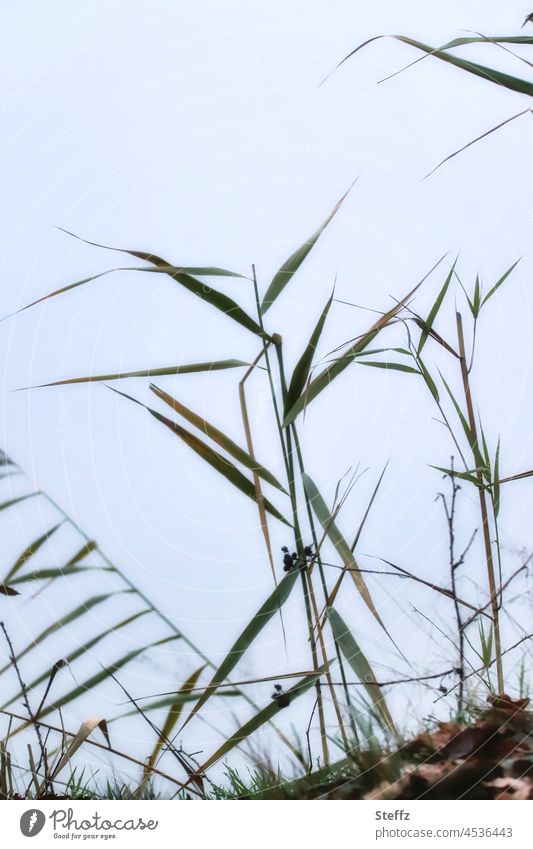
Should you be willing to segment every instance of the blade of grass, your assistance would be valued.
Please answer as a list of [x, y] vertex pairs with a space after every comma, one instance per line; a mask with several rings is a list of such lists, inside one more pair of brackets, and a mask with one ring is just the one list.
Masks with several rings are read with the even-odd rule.
[[336, 204], [322, 225], [309, 238], [300, 248], [289, 257], [276, 274], [270, 284], [261, 305], [261, 312], [263, 316], [278, 297], [302, 264], [315, 245], [321, 235], [336, 214], [355, 183], [355, 180]]
[[330, 607], [327, 612], [329, 621], [333, 632], [343, 654], [355, 673], [363, 684], [374, 705], [381, 716], [388, 731], [392, 732], [399, 739], [399, 735], [376, 677], [367, 659], [341, 616], [334, 608]]
[[318, 321], [307, 346], [302, 355], [295, 368], [290, 382], [285, 401], [284, 414], [285, 416], [298, 399], [303, 392], [309, 377], [313, 357], [315, 353], [330, 308], [333, 300], [334, 292], [334, 288], [325, 306]]
[[[445, 52], [447, 46], [448, 50], [454, 43], [449, 43], [444, 49], [434, 48], [426, 44], [402, 35], [383, 35], [369, 39], [347, 54], [334, 70], [336, 70], [360, 50], [369, 44], [383, 38], [392, 38], [411, 46], [425, 53], [457, 67], [472, 74], [516, 92], [533, 96], [533, 83], [528, 81], [479, 64], [465, 60]], [[520, 43], [516, 41], [517, 37], [501, 37], [490, 39], [497, 42]], [[523, 43], [533, 43], [530, 39]]]
[[231, 672], [255, 639], [272, 618], [278, 612], [288, 599], [299, 575], [299, 570], [295, 569], [286, 575], [267, 599], [237, 639], [213, 676], [210, 682], [183, 724], [182, 729], [186, 726], [222, 683], [227, 679]]
[[156, 396], [221, 447], [236, 460], [255, 473], [264, 480], [287, 495], [287, 492], [280, 482], [265, 467], [258, 463], [254, 456], [243, 449], [232, 440], [228, 436], [167, 393], [153, 384], [149, 387]]
[[105, 381], [117, 380], [131, 378], [165, 376], [203, 372], [207, 372], [237, 368], [246, 367], [250, 363], [235, 359], [161, 367], [135, 371], [86, 376], [65, 379], [23, 388], [31, 389]]
[[[201, 775], [215, 763], [227, 754], [237, 745], [248, 738], [267, 722], [272, 720], [281, 709], [274, 699], [270, 705], [260, 711], [247, 722], [242, 725], [198, 770]], [[324, 664], [318, 671], [301, 680], [286, 692], [290, 703], [314, 686], [319, 677], [325, 673], [329, 664]]]
[[360, 337], [345, 351], [308, 384], [306, 389], [287, 414], [282, 425], [286, 428], [308, 404], [321, 392], [361, 354], [378, 334], [400, 311], [411, 297], [445, 258], [444, 255], [430, 270], [418, 284], [407, 293], [393, 308], [381, 315], [366, 333]]
[[313, 481], [305, 472], [302, 476], [303, 485], [308, 496], [313, 510], [324, 531], [337, 551], [345, 567], [349, 570], [356, 587], [362, 598], [376, 620], [387, 634], [389, 634], [374, 604], [372, 597], [358, 568], [353, 552], [338, 528], [332, 515]]
[[454, 274], [458, 259], [456, 258], [445, 281], [445, 282], [436, 299], [424, 324], [424, 328], [421, 335], [418, 347], [418, 353], [420, 354], [427, 340], [435, 320], [443, 302]]
[[[255, 489], [253, 483], [235, 466], [227, 459], [186, 429], [134, 398], [109, 386], [107, 388], [147, 410], [154, 418], [163, 424], [182, 440], [204, 460], [227, 479], [239, 490], [250, 498], [255, 499]], [[265, 509], [280, 521], [290, 527], [290, 524], [268, 500], [264, 499]]]

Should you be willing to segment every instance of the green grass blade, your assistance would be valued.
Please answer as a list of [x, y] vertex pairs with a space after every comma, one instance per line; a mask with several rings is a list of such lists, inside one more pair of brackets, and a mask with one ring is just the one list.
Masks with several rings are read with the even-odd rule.
[[302, 264], [315, 245], [321, 235], [333, 218], [341, 206], [354, 184], [353, 183], [336, 204], [324, 222], [309, 238], [301, 247], [288, 258], [273, 278], [261, 304], [261, 312], [263, 316], [278, 297]]
[[267, 337], [261, 326], [244, 311], [233, 299], [205, 284], [192, 275], [171, 267], [156, 267], [152, 268], [134, 269], [150, 274], [164, 273], [168, 275], [191, 293], [210, 304], [251, 332], [263, 338]]
[[336, 642], [347, 661], [359, 679], [362, 683], [389, 731], [398, 737], [398, 733], [387, 705], [382, 690], [368, 661], [340, 614], [332, 606], [328, 610], [328, 617]]
[[[60, 227], [57, 228], [61, 231], [86, 244], [103, 249], [126, 254], [145, 261], [159, 267], [173, 267], [178, 268], [160, 257], [154, 254], [142, 251], [119, 248], [93, 242], [85, 239], [72, 232]], [[219, 267], [183, 267], [180, 270], [201, 276], [222, 276], [243, 278], [243, 275]]]
[[393, 370], [420, 375], [420, 370], [416, 368], [402, 364], [388, 362], [368, 361], [358, 360], [358, 365], [366, 366], [383, 369]]
[[180, 402], [153, 384], [149, 387], [156, 396], [221, 447], [231, 456], [247, 468], [255, 472], [264, 480], [287, 495], [286, 490], [278, 480], [261, 464], [220, 430], [196, 414]]
[[444, 284], [437, 297], [424, 324], [424, 328], [421, 335], [418, 347], [418, 353], [420, 354], [427, 340], [437, 315], [441, 307], [454, 274], [456, 265], [458, 260], [456, 259], [453, 264]]
[[222, 683], [227, 679], [231, 672], [252, 643], [271, 619], [278, 613], [289, 597], [299, 576], [299, 570], [296, 568], [285, 576], [253, 617], [237, 639], [216, 671], [209, 684], [204, 691], [183, 725], [185, 727]]
[[285, 416], [298, 399], [303, 392], [309, 376], [313, 358], [330, 308], [333, 300], [334, 291], [333, 291], [323, 310], [306, 348], [296, 366], [294, 370], [286, 396], [285, 403], [284, 414]]
[[307, 406], [320, 393], [353, 362], [363, 353], [378, 333], [388, 325], [403, 308], [411, 297], [443, 260], [444, 255], [430, 270], [418, 284], [407, 293], [392, 309], [385, 313], [373, 324], [371, 328], [329, 365], [315, 378], [309, 383], [305, 390], [286, 415], [283, 423], [284, 427], [288, 426]]
[[202, 282], [192, 275], [177, 267], [171, 266], [156, 266], [158, 267], [119, 268], [111, 269], [73, 283], [55, 290], [28, 304], [11, 314], [4, 316], [2, 320], [6, 319], [45, 301], [62, 294], [112, 273], [123, 271], [146, 273], [150, 274], [165, 273], [190, 292], [218, 309], [251, 332], [264, 338], [265, 334], [258, 323], [253, 319], [231, 298]]
[[302, 476], [303, 485], [308, 498], [314, 512], [323, 529], [338, 553], [344, 565], [348, 569], [357, 589], [365, 603], [382, 628], [388, 633], [375, 606], [369, 590], [360, 572], [353, 553], [349, 545], [338, 528], [332, 515], [312, 479], [305, 472]]
[[42, 388], [58, 386], [133, 378], [166, 376], [223, 370], [237, 368], [246, 367], [251, 364], [234, 358], [225, 360], [160, 367], [135, 371], [103, 374], [65, 379], [29, 387], [26, 389]]
[[[215, 763], [227, 754], [236, 746], [246, 740], [256, 731], [266, 723], [271, 721], [281, 709], [274, 699], [271, 704], [260, 711], [247, 722], [242, 725], [198, 770], [201, 775]], [[317, 670], [317, 672], [305, 677], [286, 692], [291, 703], [301, 695], [308, 691], [327, 670], [329, 662]]]
[[[163, 424], [182, 440], [196, 453], [244, 494], [255, 501], [255, 488], [253, 483], [235, 466], [227, 459], [186, 429], [134, 398], [109, 386], [108, 388], [119, 395], [137, 404], [146, 410], [158, 421]], [[265, 508], [269, 513], [280, 521], [289, 526], [291, 525], [265, 497], [264, 502]]]
[[504, 273], [483, 299], [481, 303], [481, 307], [491, 298], [512, 272], [516, 267], [520, 261], [519, 259]]
[[[337, 66], [338, 68], [354, 55], [358, 51], [369, 44], [382, 38], [393, 38], [461, 69], [512, 91], [533, 96], [533, 83], [528, 81], [470, 61], [465, 60], [444, 51], [454, 46], [459, 46], [459, 39], [449, 43], [442, 48], [434, 48], [426, 44], [402, 35], [383, 35], [369, 39], [350, 52]], [[481, 41], [504, 43], [529, 44], [532, 41], [517, 41], [520, 37], [497, 37], [490, 39], [480, 38]]]

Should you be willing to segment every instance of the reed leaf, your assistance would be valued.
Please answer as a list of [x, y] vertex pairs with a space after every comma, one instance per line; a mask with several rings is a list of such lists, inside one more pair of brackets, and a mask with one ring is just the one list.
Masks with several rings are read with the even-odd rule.
[[432, 329], [434, 322], [443, 302], [454, 274], [458, 258], [456, 258], [445, 281], [445, 282], [436, 299], [424, 324], [418, 347], [418, 353], [420, 354], [425, 344]]
[[[350, 52], [336, 67], [338, 68], [347, 61], [360, 50], [369, 44], [383, 38], [392, 38], [404, 43], [438, 59], [453, 65], [465, 71], [515, 92], [533, 96], [533, 83], [518, 77], [451, 55], [445, 51], [455, 46], [459, 46], [462, 40], [456, 40], [440, 48], [434, 48], [424, 43], [402, 35], [381, 35], [369, 39]], [[489, 38], [479, 37], [479, 42], [498, 43], [532, 44], [533, 40], [528, 37], [504, 36]]]
[[264, 315], [281, 293], [302, 264], [311, 251], [323, 232], [334, 217], [338, 211], [354, 184], [353, 182], [349, 188], [335, 205], [323, 224], [315, 231], [303, 245], [288, 258], [276, 274], [270, 284], [265, 295], [261, 305], [261, 314]]
[[[211, 766], [227, 754], [234, 748], [248, 738], [266, 723], [271, 721], [281, 709], [274, 699], [271, 704], [260, 711], [228, 738], [222, 745], [198, 770], [199, 775], [206, 772]], [[315, 672], [302, 679], [285, 693], [290, 703], [310, 689], [328, 669], [329, 661]]]
[[121, 372], [70, 378], [24, 388], [28, 389], [43, 388], [58, 386], [125, 379], [130, 378], [153, 377], [166, 376], [223, 370], [249, 366], [249, 363], [235, 359], [169, 366], [126, 372]]
[[[163, 424], [182, 440], [204, 460], [229, 481], [239, 490], [253, 500], [255, 496], [255, 489], [253, 483], [235, 466], [227, 459], [186, 429], [134, 398], [109, 386], [108, 388], [147, 410], [154, 418]], [[273, 516], [288, 526], [291, 525], [265, 497], [264, 502], [265, 509]]]
[[304, 473], [302, 477], [303, 485], [308, 498], [314, 512], [324, 531], [337, 551], [346, 569], [348, 569], [354, 583], [363, 600], [377, 621], [387, 634], [387, 630], [376, 608], [370, 593], [357, 564], [352, 550], [337, 526], [334, 517], [327, 507], [315, 484], [308, 474]]
[[156, 396], [184, 418], [204, 433], [235, 459], [249, 469], [256, 472], [261, 478], [287, 495], [284, 487], [270, 472], [248, 453], [221, 431], [164, 391], [151, 383], [150, 389]]
[[203, 692], [182, 727], [186, 726], [222, 683], [226, 680], [249, 647], [275, 614], [277, 614], [288, 599], [299, 575], [299, 570], [296, 568], [285, 576], [253, 617], [237, 639], [216, 671], [209, 684]]
[[370, 664], [341, 616], [333, 607], [329, 607], [327, 612], [329, 621], [338, 646], [349, 664], [362, 683], [389, 731], [398, 737], [398, 733], [387, 705], [383, 693]]
[[373, 340], [395, 317], [403, 308], [408, 301], [443, 260], [444, 255], [430, 270], [418, 284], [414, 287], [392, 308], [387, 312], [380, 316], [367, 332], [360, 337], [308, 384], [305, 390], [286, 415], [282, 426], [287, 427], [307, 406], [321, 392], [353, 362], [361, 355]]
[[287, 415], [288, 412], [298, 399], [303, 392], [309, 377], [312, 361], [328, 314], [333, 300], [334, 289], [323, 310], [310, 339], [308, 344], [296, 366], [292, 375], [288, 390], [286, 395], [284, 407], [284, 415]]

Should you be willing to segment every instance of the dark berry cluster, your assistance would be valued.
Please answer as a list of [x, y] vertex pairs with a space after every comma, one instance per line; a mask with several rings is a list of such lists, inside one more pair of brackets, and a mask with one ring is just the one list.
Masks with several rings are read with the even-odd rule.
[[[298, 559], [296, 552], [290, 553], [287, 546], [283, 546], [281, 550], [284, 554], [283, 561], [283, 567], [285, 572], [290, 572]], [[305, 546], [304, 550], [305, 562], [298, 564], [302, 567], [313, 558], [313, 551], [311, 546]]]
[[274, 692], [271, 697], [271, 698], [277, 702], [279, 708], [284, 708], [289, 706], [290, 702], [290, 696], [288, 693], [284, 692], [282, 687], [277, 683], [274, 687]]

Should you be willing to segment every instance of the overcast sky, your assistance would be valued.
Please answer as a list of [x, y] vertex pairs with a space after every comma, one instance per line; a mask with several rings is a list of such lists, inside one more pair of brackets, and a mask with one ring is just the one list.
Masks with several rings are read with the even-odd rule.
[[[525, 99], [430, 58], [380, 86], [378, 81], [420, 55], [405, 45], [385, 39], [367, 47], [319, 87], [320, 81], [349, 50], [371, 36], [395, 31], [437, 46], [470, 29], [493, 35], [516, 34], [530, 8], [522, 2], [320, 2], [94, 1], [80, 5], [60, 1], [4, 3], [0, 108], [3, 120], [0, 191], [2, 315], [75, 280], [130, 261], [78, 242], [54, 228], [58, 225], [96, 242], [158, 253], [178, 265], [220, 265], [247, 275], [255, 262], [262, 292], [284, 259], [309, 236], [356, 177], [358, 182], [308, 261], [267, 316], [267, 328], [282, 334], [290, 368], [296, 362], [336, 278], [336, 298], [383, 310], [408, 291], [444, 253], [460, 254], [458, 272], [470, 288], [478, 271], [487, 290], [520, 255], [525, 259], [486, 310], [480, 329], [475, 389], [491, 446], [502, 436], [502, 471], [507, 475], [533, 467], [531, 423], [531, 146], [533, 123], [527, 115], [452, 161], [427, 180], [421, 179], [441, 158], [528, 105]], [[238, 495], [144, 411], [98, 385], [9, 394], [8, 390], [65, 377], [236, 357], [247, 361], [257, 353], [257, 339], [162, 276], [119, 272], [0, 323], [3, 400], [1, 442], [40, 488], [46, 489], [216, 662], [270, 590], [272, 581], [253, 503]], [[360, 552], [393, 560], [430, 580], [447, 581], [446, 528], [436, 494], [442, 482], [428, 464], [447, 465], [453, 449], [417, 377], [353, 366], [313, 404], [300, 428], [310, 473], [330, 503], [339, 477], [359, 463], [369, 470], [354, 491], [339, 523], [351, 538], [385, 461], [389, 470], [360, 544]], [[384, 619], [418, 670], [449, 663], [451, 647], [419, 636], [428, 626], [410, 608], [411, 601], [445, 624], [452, 612], [416, 587], [373, 581]], [[244, 444], [237, 394], [238, 371], [158, 379], [158, 384]], [[309, 667], [301, 602], [295, 595], [287, 614], [292, 629], [286, 658], [278, 622], [268, 629], [242, 670], [256, 675]], [[531, 484], [525, 480], [506, 492], [501, 517], [510, 570], [516, 561], [510, 550], [531, 545]], [[250, 398], [257, 456], [277, 474], [283, 474], [269, 412], [267, 384], [256, 379]], [[367, 327], [373, 314], [335, 303], [320, 349], [322, 355]], [[163, 680], [184, 681], [195, 660], [166, 650], [153, 673], [144, 665], [134, 681], [137, 693], [155, 692]], [[378, 668], [389, 669], [392, 659], [351, 590], [341, 606]], [[531, 69], [496, 47], [469, 49], [468, 56], [526, 77]], [[216, 284], [252, 312], [253, 296], [248, 281], [225, 279]], [[441, 267], [416, 298], [419, 311], [429, 309], [448, 269]], [[34, 599], [31, 619], [11, 611], [23, 644], [42, 615]], [[132, 380], [120, 388], [147, 402], [148, 381]], [[465, 494], [465, 535], [477, 525], [474, 505]], [[275, 550], [291, 541], [282, 525], [271, 524]], [[438, 325], [443, 334], [452, 327], [453, 295]], [[470, 576], [480, 577], [479, 550], [474, 548]], [[8, 536], [7, 549], [16, 557], [21, 544]], [[134, 644], [150, 637], [141, 628], [130, 637]], [[73, 724], [84, 710], [69, 708]], [[258, 689], [263, 704], [271, 691]]]

